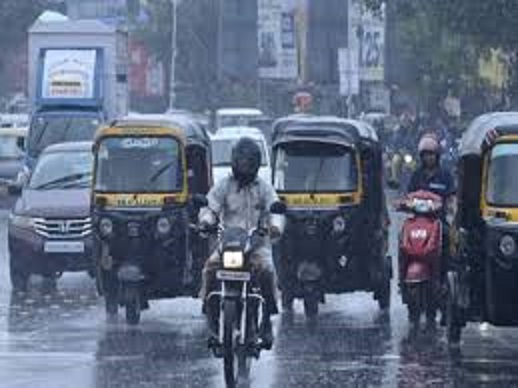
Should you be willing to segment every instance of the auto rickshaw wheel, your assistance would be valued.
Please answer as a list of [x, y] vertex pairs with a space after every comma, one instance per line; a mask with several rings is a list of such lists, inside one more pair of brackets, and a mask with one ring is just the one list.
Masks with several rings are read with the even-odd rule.
[[118, 313], [118, 303], [117, 294], [113, 295], [112, 293], [106, 293], [105, 298], [105, 307], [106, 313], [109, 317], [116, 316]]
[[308, 320], [314, 320], [318, 316], [319, 306], [319, 299], [318, 294], [317, 296], [315, 292], [305, 294], [303, 304], [304, 302], [304, 309], [305, 315]]
[[385, 280], [384, 279], [384, 284], [381, 286], [379, 291], [378, 292], [377, 299], [380, 310], [387, 310], [390, 308], [391, 302], [391, 283], [390, 278]]
[[458, 294], [458, 289], [457, 276], [452, 273], [448, 273], [448, 291], [446, 305], [446, 315], [447, 337], [448, 343], [451, 345], [458, 345], [460, 342], [462, 334], [462, 328], [463, 326], [461, 322], [461, 311], [457, 304]]
[[293, 312], [294, 298], [290, 293], [286, 291], [282, 291], [281, 295], [283, 312]]
[[128, 290], [128, 293], [125, 306], [126, 310], [126, 320], [127, 324], [132, 325], [136, 325], [140, 322], [141, 312], [141, 305], [140, 296], [138, 290]]
[[19, 268], [11, 259], [10, 264], [10, 277], [11, 283], [13, 290], [18, 291], [25, 291], [27, 290], [30, 277], [30, 274]]

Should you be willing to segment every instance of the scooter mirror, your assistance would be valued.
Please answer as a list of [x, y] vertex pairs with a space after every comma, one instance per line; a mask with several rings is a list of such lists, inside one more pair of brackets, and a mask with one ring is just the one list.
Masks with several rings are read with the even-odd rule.
[[270, 208], [270, 212], [271, 214], [275, 214], [284, 215], [287, 211], [287, 207], [285, 203], [279, 201], [274, 203], [273, 203]]

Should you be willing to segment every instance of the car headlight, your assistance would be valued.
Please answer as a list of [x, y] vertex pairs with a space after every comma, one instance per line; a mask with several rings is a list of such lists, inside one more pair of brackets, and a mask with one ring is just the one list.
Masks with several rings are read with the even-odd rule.
[[333, 221], [333, 231], [338, 234], [340, 234], [344, 232], [346, 228], [346, 224], [345, 219], [341, 216], [337, 216]]
[[32, 228], [34, 225], [34, 219], [31, 217], [24, 216], [12, 214], [10, 217], [10, 224], [19, 228], [28, 229]]
[[244, 256], [243, 252], [239, 251], [228, 251], [223, 253], [223, 266], [224, 268], [235, 269], [239, 269], [243, 267], [244, 265]]
[[168, 218], [164, 217], [160, 217], [157, 222], [157, 229], [158, 233], [164, 235], [168, 234], [171, 230], [171, 223]]
[[509, 235], [504, 235], [500, 241], [500, 250], [503, 255], [507, 257], [508, 257], [514, 254], [516, 250], [516, 243], [513, 237]]
[[99, 223], [99, 229], [100, 233], [103, 237], [107, 237], [111, 235], [113, 232], [113, 222], [108, 218], [102, 218]]

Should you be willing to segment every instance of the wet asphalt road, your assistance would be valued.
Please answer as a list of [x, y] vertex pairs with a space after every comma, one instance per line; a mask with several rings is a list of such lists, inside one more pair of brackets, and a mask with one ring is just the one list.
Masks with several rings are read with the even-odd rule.
[[[28, 295], [11, 295], [8, 275], [8, 258], [6, 250], [6, 211], [0, 211], [0, 387], [10, 388], [33, 387], [73, 388], [194, 387], [224, 387], [221, 362], [212, 358], [206, 347], [206, 328], [200, 313], [200, 302], [188, 299], [154, 302], [150, 311], [144, 313], [141, 325], [137, 328], [127, 328], [121, 315], [120, 322], [106, 323], [101, 301], [97, 299], [92, 280], [81, 274], [66, 275], [58, 284], [58, 290], [49, 293], [36, 278]], [[281, 316], [276, 319], [277, 341], [273, 351], [264, 353], [259, 361], [253, 364], [251, 387], [267, 388], [356, 387], [518, 387], [518, 330], [503, 330], [472, 325], [466, 330], [461, 353], [453, 354], [448, 351], [443, 330], [413, 338], [409, 337], [405, 310], [399, 301], [399, 296], [394, 289], [390, 322], [377, 314], [377, 306], [368, 294], [355, 294], [329, 297], [320, 315], [318, 331], [311, 333], [306, 326], [302, 314], [302, 306], [298, 305], [293, 319]], [[394, 237], [398, 226], [397, 221], [393, 227]]]

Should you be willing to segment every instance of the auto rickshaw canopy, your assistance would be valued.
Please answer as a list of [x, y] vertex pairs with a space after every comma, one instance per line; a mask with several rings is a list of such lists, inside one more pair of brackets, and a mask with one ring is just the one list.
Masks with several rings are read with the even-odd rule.
[[278, 144], [304, 138], [315, 141], [336, 142], [353, 147], [359, 144], [372, 143], [378, 144], [379, 140], [375, 130], [367, 123], [359, 121], [330, 116], [317, 116], [301, 114], [299, 115], [293, 115], [282, 118], [276, 121], [273, 126], [272, 140], [274, 148]]
[[496, 136], [500, 136], [508, 134], [518, 134], [518, 112], [492, 112], [477, 117], [469, 126], [464, 133], [459, 148], [460, 156], [475, 155], [482, 155], [484, 143], [493, 132]]

